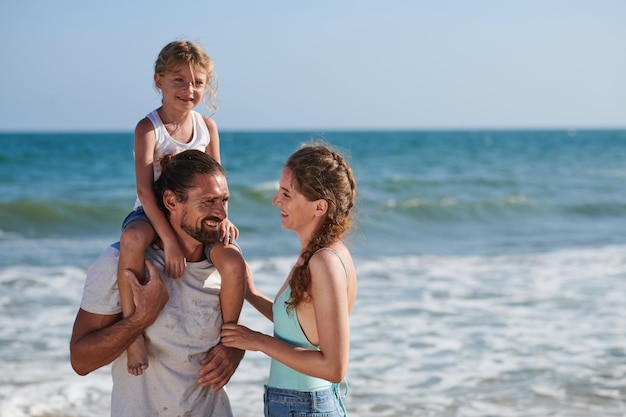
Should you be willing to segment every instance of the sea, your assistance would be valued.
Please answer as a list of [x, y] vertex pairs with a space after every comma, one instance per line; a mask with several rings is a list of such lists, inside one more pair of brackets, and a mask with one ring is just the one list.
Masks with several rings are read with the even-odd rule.
[[[281, 228], [279, 212], [271, 203], [283, 163], [302, 142], [323, 141], [340, 149], [349, 158], [359, 185], [355, 225], [347, 239], [358, 271], [358, 297], [351, 321], [351, 356], [344, 402], [350, 416], [533, 417], [626, 417], [626, 130], [505, 130], [221, 132], [221, 155], [230, 186], [230, 218], [241, 231], [239, 243], [262, 291], [273, 297], [300, 251], [296, 234]], [[0, 133], [0, 417], [92, 417], [109, 415], [111, 382], [109, 366], [81, 378], [70, 368], [68, 344], [74, 318], [79, 306], [86, 269], [107, 246], [119, 238], [120, 224], [135, 202], [132, 132], [40, 133]], [[248, 352], [227, 387], [236, 417], [262, 416], [262, 391], [269, 372], [269, 359], [259, 352]], [[271, 333], [271, 324], [246, 304], [241, 322], [257, 330]]]

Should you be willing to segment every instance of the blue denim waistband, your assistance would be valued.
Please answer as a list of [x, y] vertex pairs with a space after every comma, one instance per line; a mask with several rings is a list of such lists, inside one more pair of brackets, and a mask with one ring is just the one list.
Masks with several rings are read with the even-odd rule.
[[317, 391], [300, 391], [266, 386], [265, 389], [266, 393], [281, 401], [288, 403], [303, 403], [303, 404], [329, 401], [334, 395], [334, 387]]
[[[334, 384], [327, 389], [323, 389], [318, 391], [302, 391], [265, 386], [264, 398], [265, 410], [265, 416], [269, 415], [268, 404], [282, 403], [288, 408], [277, 412], [281, 415], [287, 412], [302, 412], [305, 410], [310, 410], [310, 412], [321, 412], [330, 416], [347, 416], [346, 409], [342, 399], [348, 395], [348, 388], [347, 381], [344, 380], [345, 388], [345, 394], [340, 394], [340, 384]], [[336, 404], [337, 408], [332, 407], [328, 409], [329, 404]], [[274, 412], [278, 411], [275, 408]]]

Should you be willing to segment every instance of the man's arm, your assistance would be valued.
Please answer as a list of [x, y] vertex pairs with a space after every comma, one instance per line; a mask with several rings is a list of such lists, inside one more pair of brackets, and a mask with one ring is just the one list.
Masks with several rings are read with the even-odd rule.
[[91, 313], [80, 308], [77, 314], [70, 343], [70, 353], [72, 368], [80, 375], [85, 375], [101, 367], [110, 363], [116, 358], [149, 326], [155, 321], [158, 315], [169, 299], [167, 290], [159, 277], [159, 273], [150, 262], [145, 262], [151, 277], [144, 285], [140, 285], [133, 273], [127, 270], [127, 274], [133, 293], [136, 307], [135, 312], [130, 316], [120, 320], [122, 314], [110, 315], [103, 315]]

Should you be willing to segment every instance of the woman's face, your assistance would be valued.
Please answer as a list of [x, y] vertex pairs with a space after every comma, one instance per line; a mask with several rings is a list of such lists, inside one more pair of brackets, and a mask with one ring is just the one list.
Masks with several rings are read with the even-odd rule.
[[285, 167], [282, 172], [279, 181], [279, 189], [271, 202], [279, 208], [282, 218], [281, 223], [282, 227], [288, 229], [296, 231], [302, 231], [315, 225], [315, 214], [316, 202], [307, 200], [301, 193], [296, 190], [293, 174], [290, 168]]

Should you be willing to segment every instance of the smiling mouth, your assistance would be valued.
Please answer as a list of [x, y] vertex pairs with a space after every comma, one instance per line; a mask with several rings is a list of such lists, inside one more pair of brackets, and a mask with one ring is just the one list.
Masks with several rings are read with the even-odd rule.
[[212, 228], [216, 228], [219, 226], [220, 222], [213, 220], [205, 220], [203, 223], [207, 226]]

